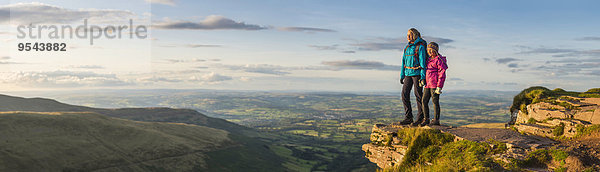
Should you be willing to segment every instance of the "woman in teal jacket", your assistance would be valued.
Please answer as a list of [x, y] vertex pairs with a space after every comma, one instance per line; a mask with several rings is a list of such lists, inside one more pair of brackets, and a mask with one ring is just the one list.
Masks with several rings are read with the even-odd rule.
[[[425, 76], [427, 53], [426, 48], [427, 42], [421, 38], [420, 34], [415, 28], [410, 28], [407, 34], [407, 39], [409, 42], [404, 50], [402, 61], [402, 67], [400, 75], [401, 83], [403, 84], [402, 93], [402, 99], [405, 111], [405, 119], [399, 123], [405, 125], [410, 124], [417, 125], [423, 122], [424, 118], [422, 106], [422, 99], [423, 93], [422, 88], [425, 84]], [[410, 100], [410, 92], [413, 86], [418, 108], [417, 121], [413, 122], [412, 108]]]

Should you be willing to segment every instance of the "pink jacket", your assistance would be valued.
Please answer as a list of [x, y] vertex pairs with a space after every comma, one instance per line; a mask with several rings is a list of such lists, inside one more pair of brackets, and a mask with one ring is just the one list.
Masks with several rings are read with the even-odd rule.
[[446, 69], [448, 68], [446, 58], [447, 57], [439, 55], [435, 57], [429, 57], [427, 61], [426, 80], [426, 84], [425, 88], [434, 88], [438, 87], [443, 88], [444, 83], [446, 78]]

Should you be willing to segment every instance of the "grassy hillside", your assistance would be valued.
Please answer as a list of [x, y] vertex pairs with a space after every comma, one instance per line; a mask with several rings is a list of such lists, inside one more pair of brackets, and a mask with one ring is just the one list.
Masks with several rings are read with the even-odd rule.
[[192, 124], [227, 130], [234, 133], [247, 132], [252, 132], [250, 128], [249, 128], [232, 123], [222, 119], [209, 117], [194, 110], [189, 109], [155, 108], [127, 108], [113, 109], [93, 108], [89, 107], [65, 104], [52, 99], [38, 98], [26, 98], [3, 95], [0, 95], [0, 111], [22, 111], [45, 112], [63, 112], [67, 111], [74, 112], [95, 112], [109, 116], [140, 121], [165, 122], [175, 122]]
[[0, 95], [0, 112], [21, 111], [48, 112], [59, 112], [63, 111], [78, 112], [91, 112], [108, 116], [139, 121], [158, 122], [170, 122], [190, 124], [202, 126], [205, 128], [224, 130], [228, 132], [227, 136], [233, 143], [228, 147], [212, 151], [206, 153], [204, 158], [212, 163], [207, 167], [209, 171], [229, 171], [243, 169], [246, 171], [252, 171], [271, 170], [280, 171], [284, 170], [282, 164], [282, 159], [270, 149], [269, 143], [261, 140], [261, 138], [270, 138], [270, 135], [258, 132], [252, 129], [232, 123], [222, 119], [209, 117], [196, 111], [187, 109], [157, 108], [134, 108], [112, 109], [105, 109], [71, 105], [65, 104], [54, 100], [41, 98], [25, 98], [2, 95]]
[[108, 117], [96, 113], [38, 112], [1, 112], [0, 117], [0, 158], [0, 171], [4, 171], [17, 169], [24, 171], [45, 171], [78, 170], [89, 171], [93, 170], [114, 171], [160, 171], [166, 169], [180, 171], [186, 171], [208, 168], [206, 153], [222, 148], [232, 143], [226, 131], [201, 126], [171, 123], [162, 123], [142, 122]]

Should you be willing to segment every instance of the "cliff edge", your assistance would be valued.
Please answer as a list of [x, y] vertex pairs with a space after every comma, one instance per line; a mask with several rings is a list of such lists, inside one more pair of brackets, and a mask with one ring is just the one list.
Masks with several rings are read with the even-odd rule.
[[478, 169], [497, 170], [517, 168], [519, 161], [524, 161], [530, 153], [536, 150], [550, 149], [559, 142], [548, 138], [531, 135], [523, 135], [513, 130], [493, 128], [476, 128], [441, 126], [414, 127], [399, 125], [390, 125], [376, 124], [373, 128], [369, 143], [363, 145], [362, 150], [366, 153], [365, 157], [383, 169], [394, 171], [432, 170], [440, 166], [447, 166], [453, 168], [449, 171], [460, 171]]
[[560, 89], [549, 90], [543, 87], [530, 87], [515, 96], [511, 110], [511, 120], [505, 128], [487, 128], [436, 126], [414, 127], [390, 124], [391, 125], [378, 124], [374, 125], [370, 137], [370, 142], [361, 146], [367, 158], [385, 171], [528, 171], [600, 171], [600, 89], [591, 89], [586, 92], [571, 92]]

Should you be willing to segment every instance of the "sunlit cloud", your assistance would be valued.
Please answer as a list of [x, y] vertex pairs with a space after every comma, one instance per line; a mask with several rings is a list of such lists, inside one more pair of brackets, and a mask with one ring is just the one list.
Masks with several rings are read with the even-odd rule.
[[161, 29], [174, 29], [195, 30], [259, 30], [267, 29], [269, 28], [253, 24], [247, 24], [244, 22], [238, 22], [223, 16], [214, 15], [210, 15], [203, 20], [198, 22], [184, 21], [168, 21], [160, 23], [153, 25], [154, 28]]

